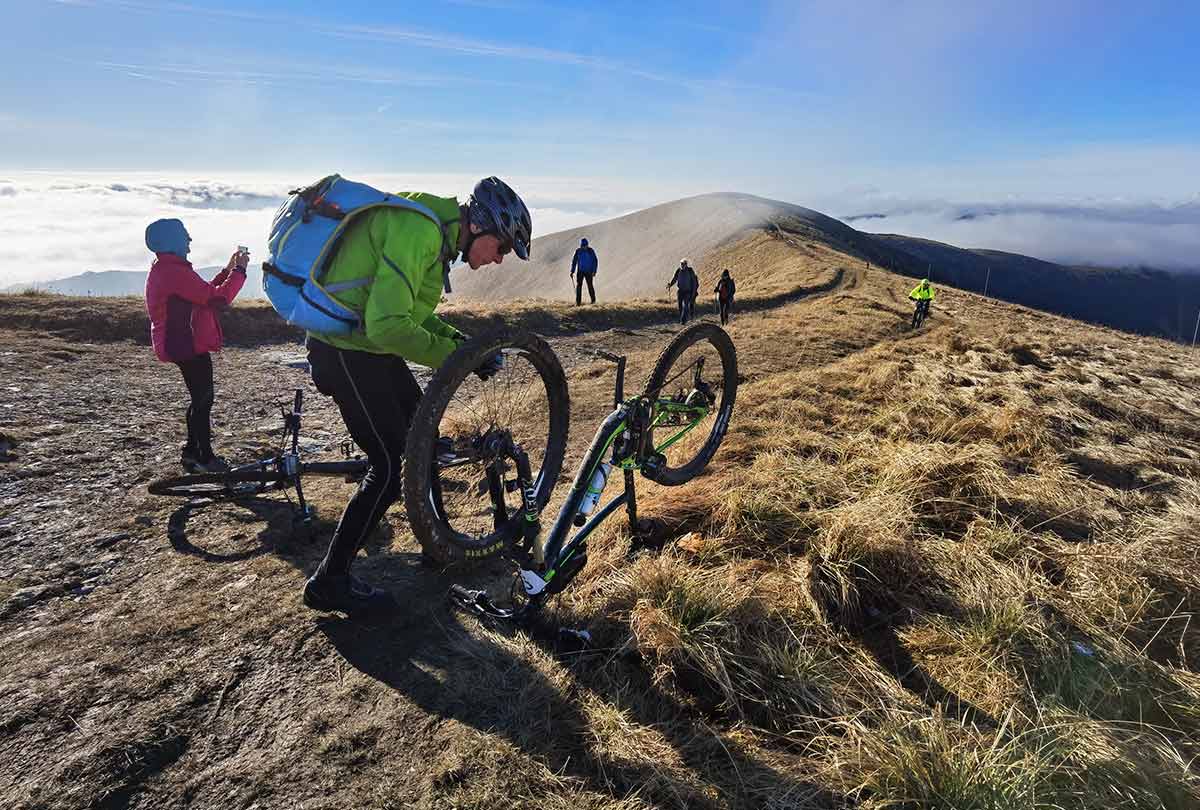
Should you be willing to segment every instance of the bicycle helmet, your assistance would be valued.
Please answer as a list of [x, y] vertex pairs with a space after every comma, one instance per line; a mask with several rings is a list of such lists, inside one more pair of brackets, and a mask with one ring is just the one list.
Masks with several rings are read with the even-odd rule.
[[469, 220], [485, 233], [493, 234], [510, 245], [519, 258], [525, 260], [529, 259], [532, 234], [532, 225], [529, 210], [513, 189], [495, 176], [482, 179], [476, 185], [468, 203]]

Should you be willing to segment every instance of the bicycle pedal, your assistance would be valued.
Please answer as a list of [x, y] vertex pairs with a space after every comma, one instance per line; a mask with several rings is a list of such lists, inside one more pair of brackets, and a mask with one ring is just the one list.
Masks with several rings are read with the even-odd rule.
[[570, 628], [560, 627], [558, 630], [558, 641], [582, 648], [590, 647], [593, 640], [589, 631], [585, 630], [575, 630]]

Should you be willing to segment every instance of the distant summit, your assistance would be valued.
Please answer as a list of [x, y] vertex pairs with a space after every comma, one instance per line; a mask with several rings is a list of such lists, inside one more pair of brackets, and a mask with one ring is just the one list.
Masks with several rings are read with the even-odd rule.
[[574, 300], [574, 286], [569, 274], [571, 259], [582, 238], [587, 238], [599, 257], [597, 288], [604, 299], [659, 296], [682, 257], [702, 272], [714, 251], [745, 236], [790, 222], [836, 238], [844, 232], [857, 233], [837, 220], [801, 206], [741, 193], [724, 192], [701, 195], [669, 202], [616, 218], [535, 238], [529, 263], [510, 257], [500, 266], [473, 271], [461, 265], [452, 275], [453, 297], [488, 300], [531, 297]]

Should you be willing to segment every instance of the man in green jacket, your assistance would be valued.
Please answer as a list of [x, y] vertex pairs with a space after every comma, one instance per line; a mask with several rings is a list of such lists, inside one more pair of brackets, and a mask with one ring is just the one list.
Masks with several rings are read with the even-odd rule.
[[[307, 334], [308, 357], [317, 390], [333, 398], [355, 443], [368, 455], [369, 470], [339, 521], [325, 558], [305, 586], [302, 599], [310, 608], [359, 614], [393, 606], [392, 596], [359, 580], [349, 572], [358, 549], [401, 492], [400, 467], [410, 423], [422, 393], [406, 360], [437, 369], [465, 337], [435, 315], [451, 260], [458, 256], [474, 270], [489, 264], [500, 264], [510, 251], [526, 261], [533, 233], [529, 211], [516, 193], [497, 177], [479, 181], [467, 203], [422, 193], [399, 194], [427, 207], [441, 220], [442, 228], [420, 213], [396, 208], [380, 208], [364, 214], [348, 228], [324, 281], [326, 289], [368, 277], [370, 283], [335, 293], [338, 300], [362, 314], [362, 328], [349, 335]], [[485, 380], [501, 369], [499, 356], [475, 371]]]

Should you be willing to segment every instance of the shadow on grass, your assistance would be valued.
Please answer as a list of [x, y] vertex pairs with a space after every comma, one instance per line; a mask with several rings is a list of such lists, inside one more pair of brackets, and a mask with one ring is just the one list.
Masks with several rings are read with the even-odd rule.
[[[551, 641], [529, 643], [515, 636], [523, 631], [498, 627], [498, 636], [460, 622], [458, 613], [447, 610], [445, 593], [453, 579], [395, 555], [382, 555], [374, 567], [392, 572], [390, 586], [413, 607], [388, 620], [372, 624], [333, 617], [318, 619], [318, 628], [348, 664], [435, 716], [457, 721], [489, 738], [501, 738], [557, 775], [568, 777], [597, 792], [618, 797], [641, 796], [661, 806], [685, 808], [740, 806], [834, 806], [837, 801], [798, 773], [789, 773], [758, 761], [718, 735], [677, 700], [654, 685], [645, 669], [620, 661], [621, 677], [615, 679], [598, 654], [562, 654]], [[676, 751], [678, 765], [672, 767], [632, 745], [624, 733], [598, 724], [585, 707], [597, 698], [648, 736], [660, 737]], [[455, 786], [440, 787], [435, 779], [434, 789], [453, 793]], [[462, 790], [470, 790], [469, 778], [462, 781]]]

